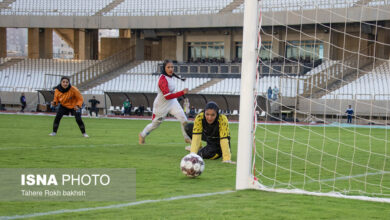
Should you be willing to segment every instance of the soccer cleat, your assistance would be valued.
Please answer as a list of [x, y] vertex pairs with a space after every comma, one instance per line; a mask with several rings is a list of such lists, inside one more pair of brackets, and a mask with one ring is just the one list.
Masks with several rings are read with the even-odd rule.
[[186, 146], [185, 149], [187, 151], [191, 151], [191, 146]]
[[82, 135], [84, 136], [82, 137], [89, 138], [88, 134], [84, 133]]
[[145, 137], [142, 136], [140, 132], [138, 136], [139, 136], [139, 144], [141, 145], [145, 144]]
[[56, 132], [53, 132], [48, 135], [50, 136], [56, 136]]
[[191, 144], [191, 139], [189, 138], [185, 138], [185, 142]]

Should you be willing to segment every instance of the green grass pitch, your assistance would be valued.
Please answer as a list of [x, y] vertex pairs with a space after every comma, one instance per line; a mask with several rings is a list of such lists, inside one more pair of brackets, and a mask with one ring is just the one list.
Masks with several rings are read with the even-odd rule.
[[[388, 219], [390, 215], [390, 204], [335, 198], [273, 193], [253, 190], [238, 191], [226, 194], [195, 198], [171, 200], [162, 200], [168, 198], [196, 194], [219, 192], [234, 190], [236, 169], [234, 164], [222, 164], [220, 160], [213, 161], [205, 160], [206, 165], [204, 173], [198, 178], [191, 179], [184, 176], [179, 169], [179, 164], [182, 157], [187, 154], [178, 122], [166, 121], [148, 137], [144, 146], [138, 145], [138, 134], [150, 120], [128, 120], [84, 118], [87, 132], [91, 138], [83, 138], [73, 118], [63, 118], [57, 136], [53, 137], [48, 136], [51, 130], [54, 117], [48, 116], [4, 115], [0, 116], [0, 168], [136, 168], [136, 201], [159, 200], [163, 201], [147, 203], [126, 207], [39, 216], [32, 219]], [[298, 173], [305, 164], [300, 159], [292, 160], [285, 153], [291, 153], [312, 161], [306, 165], [306, 174], [313, 179], [321, 171], [322, 179], [334, 178], [334, 174], [327, 170], [335, 170], [334, 159], [330, 156], [323, 156], [323, 166], [321, 170], [315, 165], [320, 158], [319, 149], [332, 155], [337, 154], [346, 160], [355, 154], [355, 162], [379, 168], [387, 161], [383, 157], [371, 153], [371, 160], [366, 159], [367, 151], [390, 155], [387, 131], [376, 129], [357, 130], [361, 133], [365, 133], [378, 138], [369, 140], [364, 136], [354, 140], [356, 130], [311, 128], [310, 132], [291, 126], [258, 126], [257, 148], [264, 153], [265, 161], [275, 161], [276, 154], [280, 163], [278, 168], [270, 163], [261, 163], [258, 157], [256, 165], [258, 170], [262, 170], [265, 176], [277, 176], [278, 179], [299, 185], [305, 179]], [[122, 202], [0, 202], [0, 220], [12, 216], [47, 212], [60, 210], [99, 207], [124, 203]], [[230, 124], [231, 129], [233, 161], [237, 159], [237, 124]], [[351, 174], [349, 163], [339, 160], [336, 177]], [[333, 182], [322, 183], [313, 181], [304, 185], [309, 190], [318, 190], [321, 184], [321, 189], [326, 191], [329, 185], [333, 186]], [[348, 181], [336, 181], [335, 185], [339, 190], [350, 186]], [[362, 149], [354, 153], [347, 146], [356, 142]], [[358, 166], [352, 170], [352, 175], [357, 175], [367, 170]], [[279, 142], [279, 153], [267, 146], [273, 146]], [[292, 137], [302, 142], [293, 144], [287, 140]], [[358, 189], [363, 186], [354, 186], [360, 181], [352, 181], [352, 189]], [[389, 187], [389, 177], [385, 176], [383, 185]], [[278, 184], [271, 180], [263, 180], [266, 185]], [[372, 182], [379, 176], [370, 176], [367, 182]], [[323, 134], [331, 138], [323, 143]], [[365, 186], [368, 192], [379, 190]], [[287, 168], [291, 166], [297, 173], [291, 173]], [[385, 166], [385, 170], [389, 170], [390, 161]], [[377, 147], [386, 145], [387, 149]]]

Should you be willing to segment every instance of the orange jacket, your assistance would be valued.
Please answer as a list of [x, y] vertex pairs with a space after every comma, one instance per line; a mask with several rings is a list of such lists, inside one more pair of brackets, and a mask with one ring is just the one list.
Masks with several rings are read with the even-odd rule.
[[59, 103], [63, 106], [69, 109], [75, 109], [73, 108], [77, 105], [80, 109], [82, 106], [83, 102], [83, 98], [80, 92], [76, 87], [72, 86], [67, 92], [63, 93], [61, 92], [57, 89], [55, 89], [54, 98], [53, 103], [54, 101], [54, 105], [56, 105]]

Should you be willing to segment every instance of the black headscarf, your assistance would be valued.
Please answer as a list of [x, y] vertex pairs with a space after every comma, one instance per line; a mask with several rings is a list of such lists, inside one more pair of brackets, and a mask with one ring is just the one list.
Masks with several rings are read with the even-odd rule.
[[210, 109], [212, 109], [216, 111], [217, 114], [219, 111], [219, 106], [213, 101], [211, 101], [207, 103], [205, 107], [205, 110]]
[[[62, 76], [61, 79], [60, 84], [55, 87], [57, 89], [62, 93], [64, 93], [70, 90], [71, 86], [70, 82], [70, 78], [66, 76]], [[63, 88], [61, 85], [61, 83], [63, 79], [67, 79], [69, 83], [69, 86], [67, 88]]]
[[206, 112], [206, 110], [210, 109], [215, 110], [217, 115], [215, 121], [214, 120], [213, 124], [217, 123], [219, 116], [219, 106], [213, 101], [211, 101], [207, 103], [205, 107], [204, 112]]
[[211, 101], [207, 103], [204, 110], [204, 115], [206, 111], [206, 110], [211, 109], [216, 111], [216, 117], [213, 123], [212, 124], [208, 124], [208, 123], [205, 116], [202, 121], [203, 132], [207, 138], [207, 141], [210, 141], [216, 143], [218, 142], [219, 143], [219, 112], [219, 108], [217, 104], [215, 102]]
[[[171, 60], [165, 60], [162, 67], [161, 74], [166, 75], [164, 76], [172, 77], [170, 76], [166, 73], [165, 68], [168, 63], [173, 63], [173, 61]], [[172, 75], [177, 78], [183, 81], [187, 80], [184, 78], [182, 78], [174, 73]]]

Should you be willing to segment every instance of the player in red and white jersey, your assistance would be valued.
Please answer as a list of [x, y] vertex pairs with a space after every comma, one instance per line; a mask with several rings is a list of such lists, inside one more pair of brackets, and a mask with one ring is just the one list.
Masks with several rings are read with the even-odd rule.
[[175, 92], [175, 88], [176, 86], [173, 77], [180, 78], [178, 79], [185, 80], [178, 76], [174, 73], [174, 69], [173, 62], [169, 60], [164, 62], [162, 72], [159, 78], [158, 83], [158, 92], [157, 96], [154, 101], [153, 107], [153, 111], [152, 122], [145, 127], [143, 131], [139, 135], [139, 144], [144, 144], [146, 136], [150, 134], [153, 130], [159, 127], [159, 126], [167, 115], [169, 113], [174, 116], [180, 121], [183, 135], [186, 143], [191, 143], [191, 139], [186, 133], [184, 128], [187, 123], [187, 118], [182, 108], [177, 100], [177, 98], [184, 95], [188, 93], [188, 87], [179, 92]]

